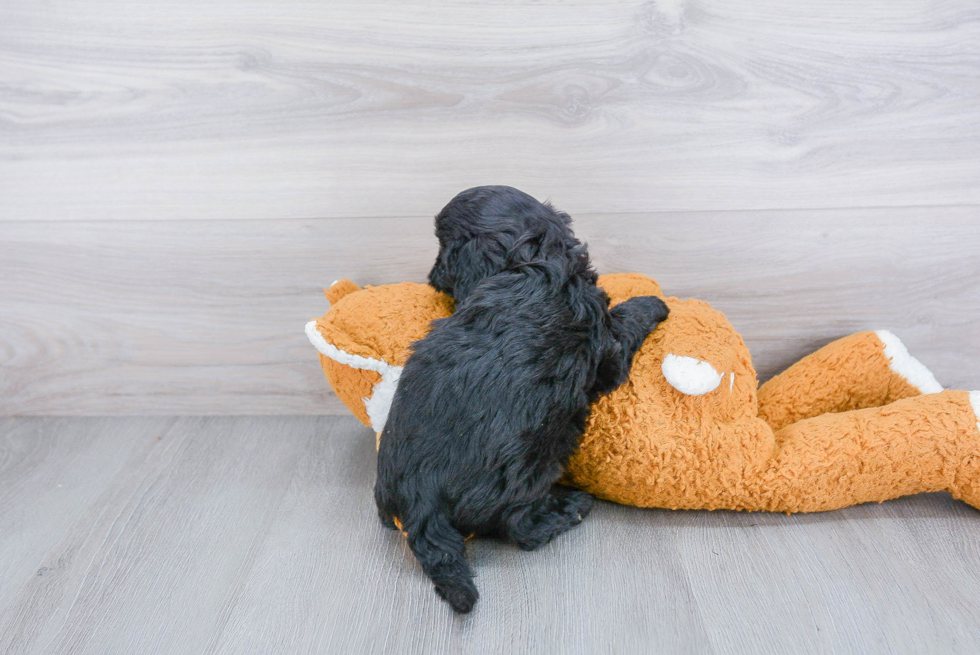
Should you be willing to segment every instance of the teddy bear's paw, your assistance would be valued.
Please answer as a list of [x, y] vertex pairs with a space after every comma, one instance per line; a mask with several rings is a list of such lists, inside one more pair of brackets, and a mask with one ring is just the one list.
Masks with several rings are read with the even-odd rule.
[[892, 371], [900, 376], [923, 394], [939, 393], [944, 389], [927, 367], [909, 353], [903, 342], [892, 332], [885, 330], [876, 330], [875, 334], [884, 346], [884, 354]]
[[980, 433], [980, 390], [969, 392], [969, 399], [974, 414], [974, 418], [978, 420], [976, 422], [978, 433]]
[[669, 353], [664, 358], [661, 369], [664, 377], [670, 385], [678, 391], [687, 395], [698, 396], [713, 392], [719, 385], [723, 377], [710, 363], [692, 357], [675, 355]]

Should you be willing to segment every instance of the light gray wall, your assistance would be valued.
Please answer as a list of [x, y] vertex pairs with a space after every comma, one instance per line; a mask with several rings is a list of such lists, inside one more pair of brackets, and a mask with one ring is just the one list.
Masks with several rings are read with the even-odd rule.
[[430, 218], [456, 191], [479, 183], [515, 184], [573, 214], [601, 272], [635, 270], [657, 277], [668, 293], [704, 298], [727, 313], [752, 349], [762, 378], [833, 338], [861, 329], [892, 328], [947, 386], [980, 388], [980, 10], [972, 2], [698, 2], [458, 3], [270, 2], [257, 4], [180, 2], [128, 5], [93, 0], [69, 5], [4, 4], [0, 19], [0, 415], [344, 412], [329, 390], [302, 332], [303, 322], [327, 310], [320, 288], [341, 275], [365, 284], [423, 279], [435, 251]]

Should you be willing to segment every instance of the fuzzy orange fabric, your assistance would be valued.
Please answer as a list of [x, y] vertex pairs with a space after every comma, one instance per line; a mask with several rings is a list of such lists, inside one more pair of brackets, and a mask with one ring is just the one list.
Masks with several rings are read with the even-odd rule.
[[335, 361], [320, 353], [321, 366], [335, 393], [361, 422], [370, 426], [370, 420], [362, 399], [371, 397], [374, 388], [381, 380], [381, 375], [374, 371], [353, 369], [349, 366]]
[[[672, 314], [647, 339], [634, 360], [628, 382], [595, 404], [579, 449], [571, 458], [562, 481], [614, 502], [645, 507], [764, 510], [790, 512], [822, 511], [924, 491], [946, 490], [977, 507], [980, 500], [980, 428], [967, 392], [951, 391], [926, 395], [890, 367], [883, 343], [873, 331], [845, 337], [817, 351], [759, 388], [747, 347], [726, 318], [703, 301], [667, 297]], [[325, 373], [340, 398], [368, 425], [366, 406], [380, 391], [382, 374], [356, 366], [400, 367], [406, 363], [412, 341], [424, 336], [432, 320], [450, 315], [453, 301], [425, 285], [406, 283], [358, 290], [353, 283], [342, 281], [329, 313], [311, 324]], [[615, 304], [635, 295], [663, 295], [655, 281], [636, 274], [600, 276], [600, 283]]]
[[919, 390], [898, 374], [890, 369], [883, 351], [882, 343], [874, 332], [861, 332], [840, 339], [809, 355], [761, 386], [759, 390], [760, 416], [776, 430], [801, 420], [832, 412], [838, 412], [879, 406], [920, 394]]
[[967, 393], [963, 391], [945, 391], [936, 394], [918, 395], [879, 407], [823, 415], [791, 424], [776, 433], [776, 448], [765, 469], [756, 476], [747, 490], [745, 508], [781, 511], [823, 511], [870, 501], [881, 501], [919, 492], [946, 491], [976, 507], [980, 507], [980, 436]]
[[[453, 299], [426, 286], [410, 283], [361, 288], [348, 280], [340, 280], [324, 292], [332, 305], [331, 311], [316, 321], [316, 329], [326, 342], [346, 354], [394, 366], [403, 366], [409, 355], [411, 343], [424, 337], [432, 320], [449, 316], [453, 310]], [[321, 353], [320, 358], [322, 368], [335, 393], [364, 425], [371, 425], [363, 399], [372, 397], [374, 387], [381, 381], [381, 375], [375, 370], [361, 368], [339, 361]], [[404, 321], [409, 315], [421, 320]]]

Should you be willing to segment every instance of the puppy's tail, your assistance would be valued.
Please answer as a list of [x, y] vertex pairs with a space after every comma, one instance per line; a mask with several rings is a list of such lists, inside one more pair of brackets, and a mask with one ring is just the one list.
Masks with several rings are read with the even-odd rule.
[[426, 515], [404, 521], [404, 527], [408, 533], [409, 545], [426, 574], [433, 580], [436, 592], [451, 605], [456, 612], [467, 613], [471, 610], [479, 596], [478, 592], [472, 580], [473, 574], [465, 559], [464, 538], [452, 525], [445, 513], [435, 510]]

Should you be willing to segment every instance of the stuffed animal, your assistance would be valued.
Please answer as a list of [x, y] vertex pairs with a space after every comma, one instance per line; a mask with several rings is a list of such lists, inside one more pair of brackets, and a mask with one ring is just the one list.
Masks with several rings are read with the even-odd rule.
[[[703, 301], [665, 297], [671, 315], [649, 336], [635, 358], [628, 381], [594, 405], [580, 447], [568, 463], [562, 482], [615, 502], [643, 507], [757, 510], [792, 512], [824, 511], [921, 492], [946, 491], [980, 509], [980, 392], [943, 390], [928, 369], [910, 355], [897, 337], [886, 331], [857, 333], [826, 345], [759, 387], [747, 346], [725, 317]], [[452, 314], [453, 300], [423, 284], [405, 283], [363, 288], [343, 279], [325, 291], [332, 309], [306, 326], [307, 335], [320, 353], [321, 365], [336, 394], [362, 422], [380, 435], [412, 342], [425, 336], [432, 321]], [[601, 275], [599, 282], [615, 304], [635, 295], [664, 295], [655, 281], [637, 274]]]

